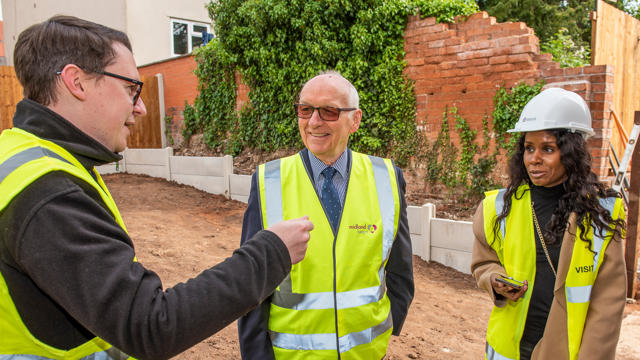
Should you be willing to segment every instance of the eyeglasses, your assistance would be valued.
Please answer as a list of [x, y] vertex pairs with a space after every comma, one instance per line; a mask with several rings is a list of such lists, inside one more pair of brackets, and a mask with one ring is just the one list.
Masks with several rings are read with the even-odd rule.
[[101, 74], [126, 81], [131, 83], [135, 85], [130, 87], [130, 92], [132, 96], [133, 104], [134, 106], [138, 100], [143, 86], [143, 82], [135, 79], [130, 78], [120, 75], [104, 71], [96, 73]]
[[[135, 79], [130, 78], [120, 75], [104, 71], [95, 72], [95, 73], [104, 75], [122, 80], [132, 83], [133, 85], [129, 87], [130, 91], [130, 95], [132, 96], [133, 105], [135, 106], [140, 96], [143, 86], [143, 82]], [[56, 74], [59, 75], [61, 74], [61, 71], [57, 71]]]
[[350, 111], [357, 110], [357, 108], [339, 108], [327, 106], [321, 107], [315, 107], [310, 105], [297, 103], [299, 104], [294, 104], [294, 108], [296, 115], [300, 118], [304, 119], [308, 119], [312, 117], [313, 113], [317, 110], [321, 119], [325, 121], [338, 121], [341, 111]]

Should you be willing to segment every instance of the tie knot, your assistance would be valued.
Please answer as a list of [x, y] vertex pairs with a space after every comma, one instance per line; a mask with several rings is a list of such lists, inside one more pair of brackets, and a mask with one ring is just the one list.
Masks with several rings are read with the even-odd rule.
[[321, 173], [325, 178], [327, 180], [332, 180], [337, 170], [334, 168], [330, 166], [328, 167], [326, 167]]

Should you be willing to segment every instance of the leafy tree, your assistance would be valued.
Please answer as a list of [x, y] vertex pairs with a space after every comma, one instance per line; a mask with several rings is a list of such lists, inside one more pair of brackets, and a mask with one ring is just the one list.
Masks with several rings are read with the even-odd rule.
[[617, 8], [618, 8], [626, 12], [635, 18], [640, 20], [640, 2], [639, 2], [635, 0], [621, 0], [614, 4]]
[[[567, 29], [563, 36], [568, 36], [578, 47], [591, 45], [591, 21], [589, 15], [594, 10], [595, 0], [476, 0], [480, 10], [486, 11], [500, 22], [511, 21], [522, 21], [532, 28], [542, 43], [549, 41], [559, 33], [561, 28]], [[607, 2], [610, 4], [640, 19], [640, 11], [637, 0], [619, 0], [615, 2]]]
[[551, 39], [541, 44], [541, 52], [552, 54], [553, 60], [559, 63], [561, 67], [578, 67], [588, 65], [590, 62], [590, 47], [585, 45], [581, 46], [576, 45], [575, 43], [568, 33], [567, 28], [561, 28]]

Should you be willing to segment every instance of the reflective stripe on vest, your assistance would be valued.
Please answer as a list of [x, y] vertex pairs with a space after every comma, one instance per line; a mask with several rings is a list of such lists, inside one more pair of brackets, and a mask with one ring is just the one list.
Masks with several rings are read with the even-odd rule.
[[280, 171], [280, 159], [278, 159], [265, 164], [265, 176], [264, 174], [265, 187], [269, 189], [269, 191], [265, 192], [267, 208], [266, 209], [266, 220], [269, 227], [276, 223], [282, 221], [282, 193]]
[[[262, 165], [257, 169], [263, 227], [268, 227], [277, 221], [309, 215], [314, 227], [305, 259], [296, 265], [272, 295], [269, 323], [269, 331], [276, 358], [303, 359], [308, 357], [333, 358], [339, 353], [342, 358], [384, 357], [393, 325], [389, 300], [386, 294], [385, 266], [391, 251], [399, 219], [399, 198], [397, 181], [392, 163], [388, 160], [352, 152], [352, 163], [343, 212], [338, 229], [334, 232], [329, 223], [316, 190], [299, 154]], [[352, 258], [353, 244], [362, 244], [357, 258]]]
[[[504, 208], [504, 195], [506, 191], [506, 189], [500, 189], [497, 194], [495, 201], [495, 203], [496, 215], [500, 215], [502, 212]], [[500, 220], [500, 228], [503, 240], [505, 238], [506, 218], [506, 217]]]
[[[300, 350], [338, 350], [336, 346], [336, 337], [334, 333], [320, 334], [289, 334], [270, 332], [273, 345], [283, 349]], [[390, 312], [389, 316], [381, 323], [371, 328], [358, 332], [352, 333], [339, 337], [340, 348], [338, 352], [344, 353], [356, 346], [369, 343], [382, 334], [392, 328], [392, 318]]]
[[[280, 290], [286, 290], [287, 295], [283, 295], [281, 291], [276, 291], [273, 296], [272, 303], [280, 307], [298, 310], [323, 309], [342, 309], [355, 307], [379, 301], [384, 296], [386, 289], [385, 284], [384, 261], [379, 270], [380, 286], [372, 287], [344, 292], [336, 293], [337, 305], [334, 303], [334, 292], [299, 294], [291, 293], [291, 280], [289, 274], [280, 285]], [[383, 251], [382, 258], [387, 260], [389, 255], [394, 238], [394, 199], [388, 171], [383, 159], [372, 156], [368, 156], [372, 163], [375, 183], [383, 225]], [[265, 188], [270, 189], [264, 193], [267, 197], [266, 202], [267, 223], [271, 225], [282, 220], [282, 198], [280, 172], [280, 158], [278, 160], [265, 164]]]
[[57, 154], [52, 151], [42, 147], [32, 147], [16, 154], [12, 156], [4, 162], [0, 164], [0, 183], [12, 172], [20, 166], [30, 161], [44, 157], [50, 157], [58, 159], [67, 163], [71, 165], [72, 164], [61, 156]]
[[489, 360], [516, 360], [503, 356], [495, 351], [489, 344], [490, 343], [486, 343], [486, 359]]
[[[132, 359], [118, 349], [113, 347], [107, 350], [94, 353], [83, 357], [77, 360], [121, 360]], [[25, 354], [13, 354], [11, 355], [0, 355], [0, 360], [49, 360], [50, 358], [40, 356]]]

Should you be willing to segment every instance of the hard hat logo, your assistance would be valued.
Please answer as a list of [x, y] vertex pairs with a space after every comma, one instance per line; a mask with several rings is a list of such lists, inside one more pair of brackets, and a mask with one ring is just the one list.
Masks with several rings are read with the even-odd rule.
[[531, 99], [525, 106], [518, 121], [515, 125], [513, 129], [508, 130], [509, 133], [518, 132], [526, 132], [556, 129], [566, 129], [573, 132], [580, 132], [585, 138], [594, 135], [594, 132], [591, 125], [591, 118], [590, 111], [585, 101], [576, 93], [559, 88], [550, 88], [543, 91]]

